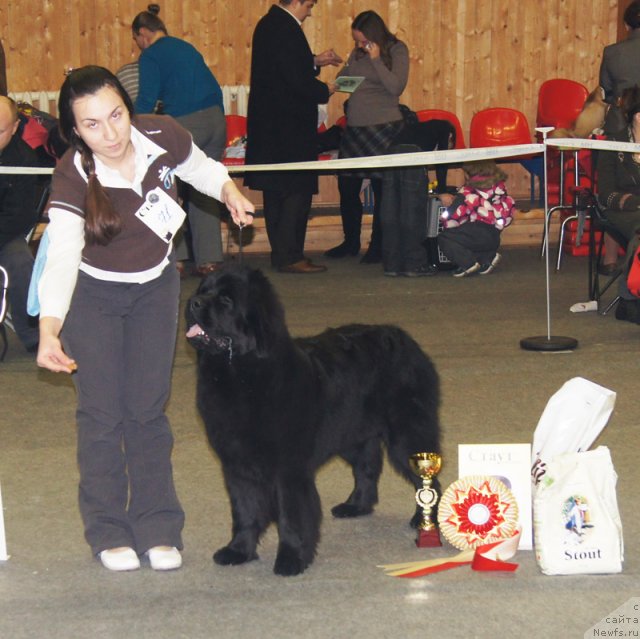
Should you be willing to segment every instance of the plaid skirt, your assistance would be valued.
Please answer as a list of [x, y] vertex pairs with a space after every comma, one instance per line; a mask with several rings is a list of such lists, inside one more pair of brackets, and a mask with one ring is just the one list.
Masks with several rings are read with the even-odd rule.
[[[342, 136], [338, 158], [352, 158], [381, 155], [386, 154], [404, 126], [404, 120], [400, 120], [377, 125], [358, 127], [348, 126]], [[372, 170], [365, 170], [343, 171], [342, 174], [346, 175], [371, 178], [381, 178], [383, 173], [379, 168]]]

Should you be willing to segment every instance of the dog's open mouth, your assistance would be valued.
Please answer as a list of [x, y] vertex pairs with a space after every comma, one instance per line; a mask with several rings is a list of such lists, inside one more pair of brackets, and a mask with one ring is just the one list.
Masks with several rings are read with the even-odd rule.
[[232, 348], [232, 338], [227, 336], [220, 336], [212, 337], [196, 323], [190, 327], [186, 333], [186, 337], [195, 348], [209, 348], [213, 351], [229, 351], [229, 357], [231, 360]]
[[203, 342], [207, 346], [211, 340], [205, 331], [196, 323], [189, 328], [186, 334], [187, 339], [192, 340]]

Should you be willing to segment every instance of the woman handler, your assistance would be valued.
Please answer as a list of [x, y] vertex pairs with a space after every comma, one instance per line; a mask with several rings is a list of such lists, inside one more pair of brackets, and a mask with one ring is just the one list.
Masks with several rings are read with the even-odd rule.
[[223, 165], [211, 159], [193, 144], [190, 134], [168, 116], [147, 115], [134, 117], [132, 102], [115, 76], [105, 68], [90, 65], [70, 72], [61, 88], [59, 106], [61, 131], [71, 147], [55, 169], [49, 206], [48, 244], [44, 269], [38, 287], [40, 302], [40, 340], [37, 365], [58, 372], [73, 373], [77, 394], [78, 462], [80, 475], [79, 504], [88, 544], [109, 570], [132, 570], [140, 567], [139, 556], [147, 554], [152, 568], [162, 570], [180, 568], [184, 515], [174, 488], [170, 458], [173, 438], [164, 409], [168, 400], [178, 318], [179, 280], [172, 241], [185, 216], [176, 201], [176, 177], [224, 203], [238, 225], [251, 224], [253, 205], [238, 191]]

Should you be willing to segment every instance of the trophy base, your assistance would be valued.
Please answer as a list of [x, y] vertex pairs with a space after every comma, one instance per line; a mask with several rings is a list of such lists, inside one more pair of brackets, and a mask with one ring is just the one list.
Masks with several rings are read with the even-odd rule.
[[430, 547], [441, 547], [442, 545], [439, 534], [438, 530], [435, 528], [431, 530], [418, 530], [418, 534], [415, 542], [417, 547], [421, 548]]

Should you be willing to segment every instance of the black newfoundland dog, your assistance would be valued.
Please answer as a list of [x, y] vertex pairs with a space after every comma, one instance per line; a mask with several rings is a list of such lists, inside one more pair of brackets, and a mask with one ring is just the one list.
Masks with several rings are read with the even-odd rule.
[[[233, 525], [231, 541], [212, 556], [215, 562], [222, 565], [240, 564], [257, 558], [257, 543], [271, 522], [277, 523], [279, 540], [274, 572], [280, 575], [299, 575], [313, 562], [320, 534], [321, 506], [315, 483], [315, 471], [335, 454], [343, 457], [352, 467], [355, 486], [347, 500], [331, 509], [334, 517], [354, 517], [371, 513], [378, 499], [377, 485], [383, 462], [382, 443], [394, 468], [417, 488], [423, 484], [409, 469], [408, 457], [415, 452], [440, 452], [438, 412], [439, 404], [439, 379], [432, 363], [410, 336], [394, 326], [350, 325], [328, 330], [315, 337], [293, 339], [287, 329], [283, 306], [263, 272], [241, 266], [218, 271], [206, 277], [186, 305], [187, 337], [198, 353], [197, 403], [211, 445], [220, 459], [231, 504]], [[411, 522], [416, 526], [418, 511]]]

